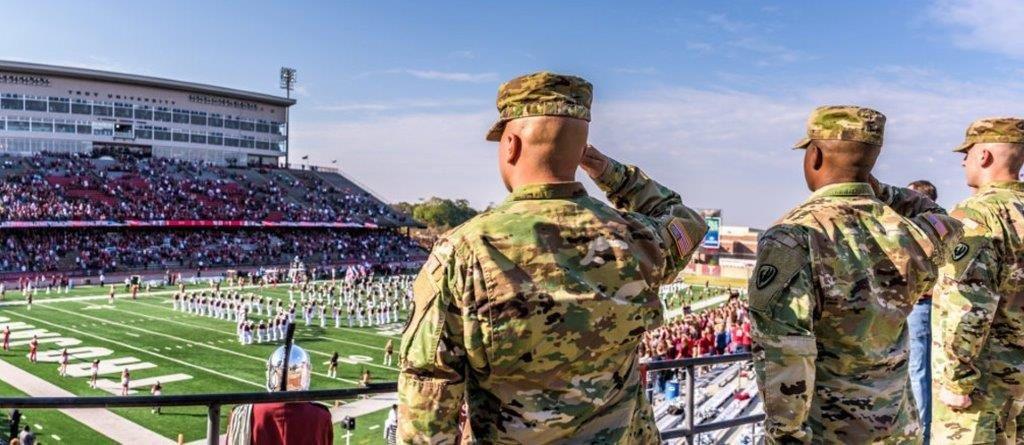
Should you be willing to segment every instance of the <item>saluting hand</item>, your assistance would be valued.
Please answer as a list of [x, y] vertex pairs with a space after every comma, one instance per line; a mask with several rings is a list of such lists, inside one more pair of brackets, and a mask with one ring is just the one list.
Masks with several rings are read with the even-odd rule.
[[957, 410], [969, 408], [972, 403], [971, 399], [969, 395], [962, 395], [954, 393], [946, 388], [942, 388], [939, 397], [942, 402], [951, 408]]
[[591, 178], [596, 179], [603, 173], [609, 164], [608, 157], [603, 154], [597, 149], [593, 145], [587, 144], [581, 160], [580, 166]]

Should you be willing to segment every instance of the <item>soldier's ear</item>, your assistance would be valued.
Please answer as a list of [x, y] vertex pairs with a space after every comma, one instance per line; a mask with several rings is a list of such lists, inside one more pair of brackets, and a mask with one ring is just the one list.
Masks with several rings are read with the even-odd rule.
[[504, 155], [507, 163], [515, 165], [520, 157], [522, 152], [522, 140], [518, 135], [507, 132], [505, 136], [506, 140], [503, 149], [505, 151]]
[[981, 167], [986, 168], [992, 165], [994, 161], [994, 157], [991, 151], [986, 148], [981, 147], [979, 154], [979, 163]]
[[812, 169], [816, 171], [821, 170], [824, 162], [824, 153], [821, 149], [817, 144], [811, 144], [807, 149], [810, 157], [810, 161]]

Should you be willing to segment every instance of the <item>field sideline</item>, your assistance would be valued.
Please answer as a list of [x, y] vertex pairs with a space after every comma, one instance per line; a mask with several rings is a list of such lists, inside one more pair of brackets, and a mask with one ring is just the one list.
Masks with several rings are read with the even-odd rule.
[[[56, 359], [62, 347], [50, 341], [60, 338], [74, 339], [81, 343], [68, 346], [72, 352], [71, 369], [80, 364], [84, 372], [97, 354], [103, 362], [132, 366], [132, 381], [146, 384], [134, 390], [147, 394], [152, 380], [163, 378], [164, 394], [261, 391], [264, 387], [266, 360], [278, 344], [239, 345], [235, 332], [235, 322], [173, 311], [170, 298], [175, 289], [165, 287], [148, 294], [140, 290], [138, 301], [132, 301], [122, 285], [116, 285], [117, 295], [113, 306], [107, 304], [107, 288], [88, 286], [75, 288], [68, 294], [38, 292], [30, 309], [20, 292], [9, 290], [0, 311], [0, 330], [6, 324], [21, 327], [12, 332], [12, 351], [0, 353], [0, 358], [77, 395], [111, 395], [106, 390], [90, 388], [88, 375], [63, 377], [58, 376]], [[379, 327], [354, 328], [333, 327], [333, 319], [328, 319], [327, 327], [320, 329], [317, 318], [309, 328], [298, 317], [295, 342], [309, 352], [314, 362], [311, 389], [355, 387], [364, 369], [369, 369], [374, 381], [395, 381], [397, 368], [382, 365], [384, 345], [390, 337], [398, 346], [401, 322]], [[205, 433], [205, 407], [168, 408], [159, 417], [144, 409], [116, 409], [116, 413], [170, 439], [183, 432], [186, 441], [201, 439]], [[358, 418], [355, 443], [378, 443], [386, 410]], [[40, 336], [39, 363], [28, 363], [27, 330], [45, 330], [55, 337]], [[288, 301], [287, 286], [261, 290], [253, 287], [243, 290]], [[336, 350], [342, 359], [336, 380], [326, 376], [327, 361]], [[119, 387], [121, 366], [113, 366], [100, 375]], [[210, 289], [206, 284], [189, 286], [189, 290]], [[222, 432], [226, 427], [227, 408], [222, 414]], [[342, 430], [336, 429], [337, 442], [341, 443]], [[3, 385], [0, 393], [9, 394]]]

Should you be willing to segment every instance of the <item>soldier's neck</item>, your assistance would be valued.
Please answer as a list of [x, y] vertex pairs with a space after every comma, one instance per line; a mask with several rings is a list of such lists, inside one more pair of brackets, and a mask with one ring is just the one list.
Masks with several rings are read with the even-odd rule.
[[859, 182], [868, 183], [870, 173], [866, 173], [862, 175], [860, 174], [854, 175], [842, 174], [830, 175], [819, 178], [813, 183], [812, 191], [816, 191], [819, 189], [830, 185], [844, 183], [854, 183]]
[[538, 172], [525, 172], [515, 175], [509, 182], [510, 187], [514, 190], [527, 185], [544, 184], [567, 182], [575, 182], [575, 172], [572, 174], [561, 174], [549, 171], [540, 171]]
[[982, 187], [993, 183], [1019, 181], [1020, 177], [1019, 171], [1015, 172], [1005, 170], [993, 171], [990, 172], [986, 171], [980, 182], [979, 186]]

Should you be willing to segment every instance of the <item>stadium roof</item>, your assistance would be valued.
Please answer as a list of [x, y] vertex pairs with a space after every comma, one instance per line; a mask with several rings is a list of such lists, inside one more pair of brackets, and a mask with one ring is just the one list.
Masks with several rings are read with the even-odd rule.
[[75, 78], [79, 79], [111, 82], [192, 92], [197, 92], [282, 106], [290, 106], [295, 104], [297, 100], [271, 95], [209, 85], [147, 76], [128, 74], [82, 68], [58, 66], [33, 63], [0, 60], [0, 71], [9, 71], [27, 74], [46, 75]]

